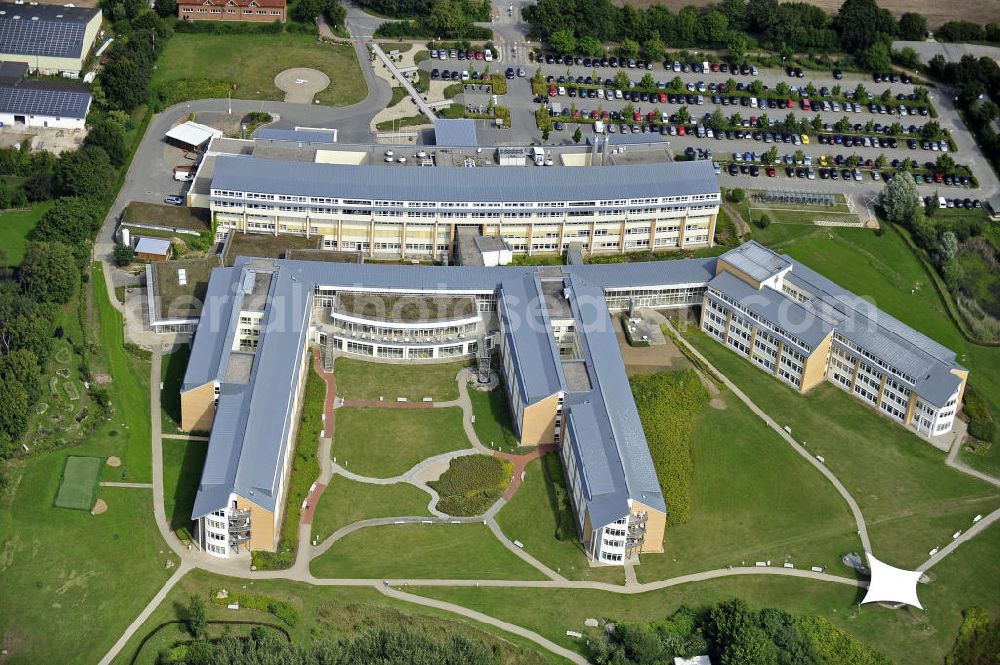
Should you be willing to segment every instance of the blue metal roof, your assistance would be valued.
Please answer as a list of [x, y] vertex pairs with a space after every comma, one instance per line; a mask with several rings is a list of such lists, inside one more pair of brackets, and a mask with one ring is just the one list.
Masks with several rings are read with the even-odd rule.
[[487, 177], [480, 168], [365, 165], [361, 166], [302, 162], [222, 155], [216, 158], [211, 189], [273, 194], [370, 200], [445, 202], [533, 202], [587, 201], [712, 194], [718, 194], [719, 190], [713, 167], [706, 161], [616, 166], [612, 168], [555, 166], [542, 168], [495, 167], [488, 170]]

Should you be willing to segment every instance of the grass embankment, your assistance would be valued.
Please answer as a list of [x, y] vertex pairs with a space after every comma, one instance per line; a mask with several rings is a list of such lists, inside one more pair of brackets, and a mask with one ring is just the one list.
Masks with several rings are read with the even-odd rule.
[[421, 409], [370, 407], [345, 407], [337, 410], [337, 416], [332, 453], [339, 464], [354, 473], [375, 478], [388, 478], [401, 475], [423, 460], [442, 453], [471, 447], [462, 425], [462, 410], [457, 407]]
[[294, 563], [298, 545], [298, 528], [303, 503], [308, 495], [310, 486], [319, 476], [318, 444], [323, 427], [323, 414], [326, 391], [326, 385], [322, 377], [313, 370], [310, 358], [302, 401], [302, 413], [296, 440], [288, 491], [279, 544], [276, 552], [253, 551], [253, 561], [258, 569], [281, 569], [289, 567]]
[[164, 509], [171, 528], [181, 540], [191, 540], [192, 511], [208, 448], [207, 442], [170, 439], [162, 439], [163, 461]]
[[330, 86], [316, 94], [314, 99], [323, 105], [340, 106], [356, 103], [367, 95], [367, 88], [353, 47], [348, 44], [317, 43], [315, 36], [295, 34], [216, 35], [176, 33], [168, 43], [161, 57], [151, 85], [152, 89], [167, 90], [168, 104], [205, 97], [225, 97], [231, 84], [237, 84], [233, 96], [241, 99], [284, 100], [285, 94], [274, 85], [274, 77], [287, 68], [304, 67], [319, 70], [330, 78]]
[[458, 398], [456, 375], [461, 368], [468, 366], [468, 362], [461, 362], [441, 364], [406, 365], [370, 362], [348, 358], [337, 358], [334, 371], [337, 382], [337, 395], [349, 400], [379, 400], [394, 401], [400, 397], [413, 401], [420, 401], [427, 396], [436, 401], [450, 401]]

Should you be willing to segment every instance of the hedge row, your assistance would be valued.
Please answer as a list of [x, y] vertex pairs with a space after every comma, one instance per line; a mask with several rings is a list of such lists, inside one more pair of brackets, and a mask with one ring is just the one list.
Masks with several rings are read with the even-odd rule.
[[427, 483], [441, 496], [436, 508], [440, 511], [453, 516], [470, 516], [482, 514], [499, 499], [510, 480], [512, 472], [512, 463], [497, 457], [477, 454], [455, 458], [450, 462], [448, 470], [436, 481]]
[[670, 523], [681, 524], [689, 521], [691, 513], [691, 480], [693, 469], [691, 450], [694, 417], [708, 403], [708, 394], [693, 369], [677, 372], [666, 372], [634, 377], [630, 380], [633, 393], [666, 504]]
[[825, 661], [842, 665], [893, 665], [892, 661], [883, 654], [834, 625], [827, 618], [809, 615], [796, 618], [795, 623], [801, 633], [811, 644], [815, 652], [825, 657]]
[[996, 433], [995, 422], [989, 406], [972, 386], [968, 385], [965, 390], [963, 410], [968, 418], [968, 431], [971, 436], [986, 442], [993, 442]]
[[290, 627], [294, 627], [299, 619], [299, 612], [297, 608], [285, 601], [278, 600], [265, 595], [243, 592], [229, 593], [227, 598], [219, 598], [219, 589], [212, 589], [210, 595], [212, 602], [219, 605], [228, 605], [234, 603], [238, 604], [241, 609], [251, 609], [269, 613]]

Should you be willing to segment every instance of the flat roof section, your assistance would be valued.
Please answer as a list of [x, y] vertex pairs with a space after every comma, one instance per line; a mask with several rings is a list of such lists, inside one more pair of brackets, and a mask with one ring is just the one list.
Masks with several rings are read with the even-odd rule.
[[582, 360], [564, 360], [560, 362], [568, 391], [590, 391], [593, 387], [586, 365], [586, 362]]
[[244, 384], [249, 382], [254, 358], [254, 353], [250, 352], [235, 351], [230, 353], [228, 363], [224, 377], [224, 382], [229, 383], [233, 383]]
[[475, 129], [475, 122], [470, 119], [449, 119], [439, 118], [434, 121], [435, 144], [439, 146], [468, 147], [478, 147], [478, 142]]

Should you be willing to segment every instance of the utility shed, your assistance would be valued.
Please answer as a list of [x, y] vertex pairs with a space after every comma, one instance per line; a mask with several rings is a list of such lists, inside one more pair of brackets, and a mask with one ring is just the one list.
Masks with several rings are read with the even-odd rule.
[[74, 78], [78, 76], [100, 30], [101, 22], [101, 11], [97, 8], [83, 8], [56, 5], [20, 4], [0, 3], [0, 61], [26, 63], [30, 71], [48, 75], [70, 74]]
[[191, 121], [187, 121], [170, 129], [165, 135], [167, 139], [187, 149], [196, 150], [207, 144], [210, 139], [215, 138], [220, 138], [224, 135], [222, 131], [202, 124]]
[[141, 260], [154, 261], [163, 261], [169, 258], [171, 248], [169, 240], [161, 238], [139, 237], [135, 249], [135, 256]]

